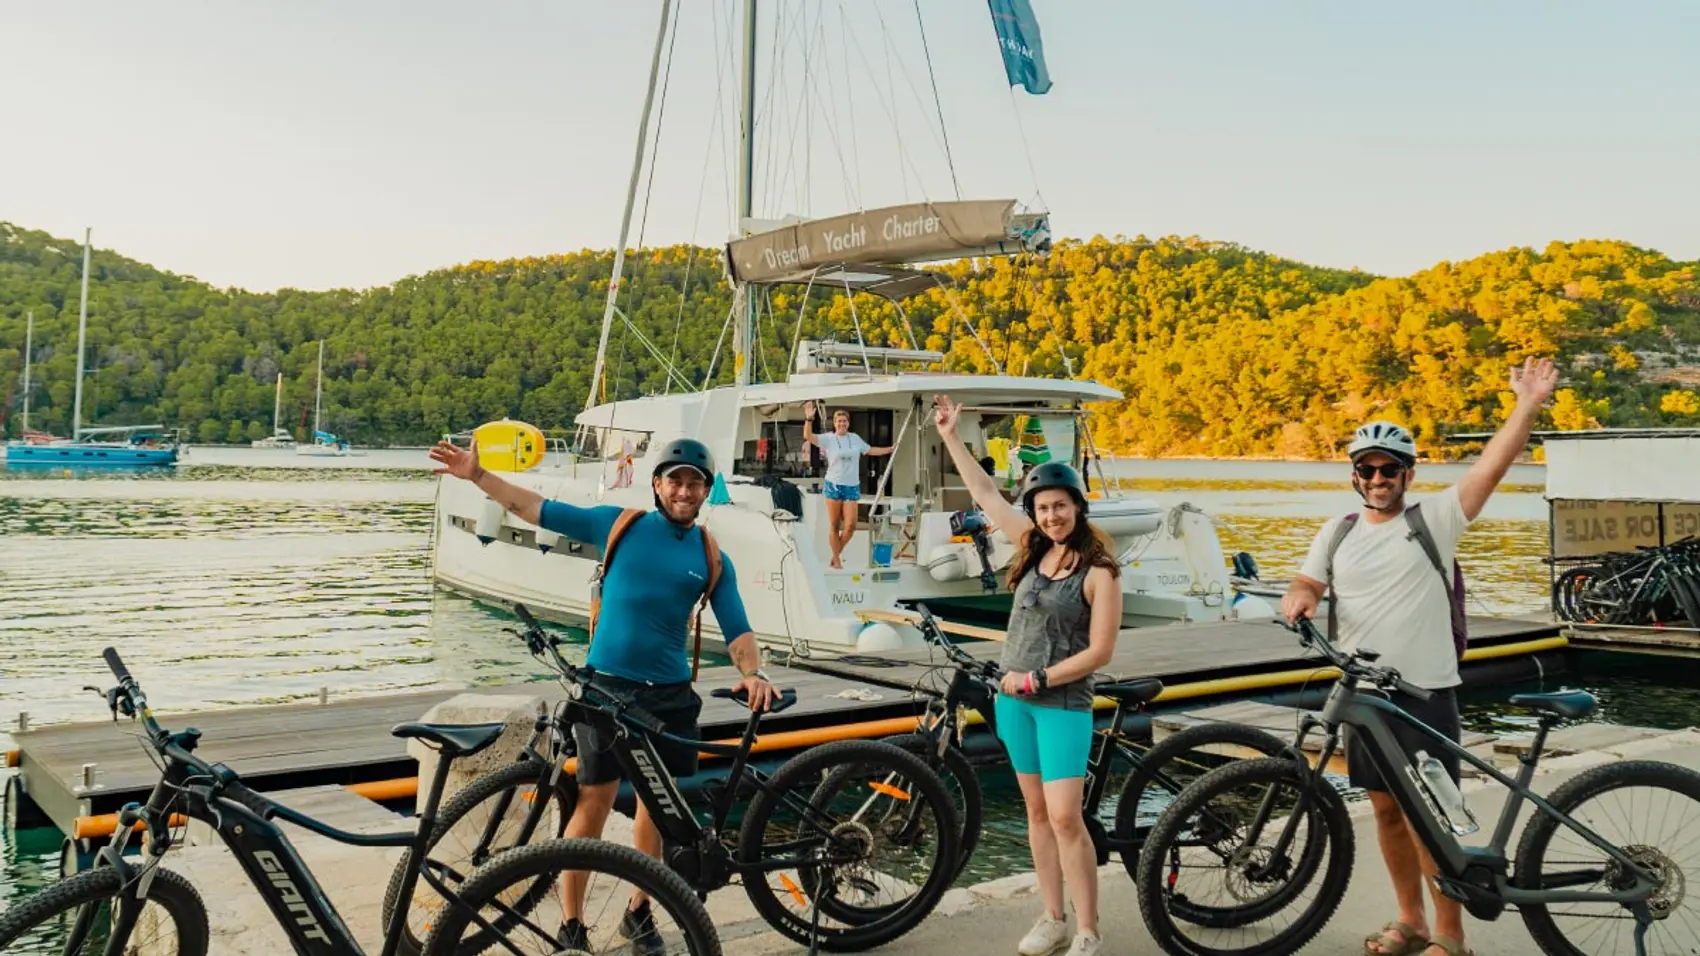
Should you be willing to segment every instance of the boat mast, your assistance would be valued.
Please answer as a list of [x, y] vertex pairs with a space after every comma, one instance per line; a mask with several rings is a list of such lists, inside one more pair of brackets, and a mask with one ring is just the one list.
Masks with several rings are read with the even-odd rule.
[[279, 371], [276, 384], [276, 395], [274, 401], [274, 420], [273, 437], [279, 431], [281, 408], [281, 392], [283, 381], [283, 373]]
[[[744, 38], [740, 87], [740, 148], [737, 178], [737, 205], [739, 218], [735, 228], [735, 236], [741, 238], [747, 234], [748, 224], [753, 215], [753, 170], [755, 90], [755, 64], [757, 41], [758, 0], [744, 0]], [[742, 313], [735, 324], [734, 341], [735, 383], [740, 386], [748, 385], [753, 364], [750, 357], [755, 311], [755, 301], [749, 285], [742, 287]]]
[[27, 313], [26, 324], [26, 345], [24, 357], [22, 428], [26, 433], [29, 429], [30, 394], [31, 388], [31, 357], [33, 338], [33, 311]]
[[652, 107], [664, 49], [672, 1], [663, 0], [661, 16], [657, 32], [648, 87], [644, 101], [624, 210], [605, 306], [590, 392], [586, 405], [587, 409], [597, 404], [605, 367], [606, 353], [612, 324], [616, 314], [616, 304], [622, 276], [627, 242], [641, 176]]
[[314, 422], [314, 440], [317, 441], [321, 428], [321, 407], [324, 349], [324, 341], [322, 338], [319, 345], [318, 368], [315, 395]]
[[91, 258], [90, 243], [92, 235], [92, 228], [86, 228], [84, 245], [79, 316], [78, 343], [72, 426], [72, 441], [80, 440], [81, 432], [80, 421], [85, 369], [85, 343], [90, 264]]

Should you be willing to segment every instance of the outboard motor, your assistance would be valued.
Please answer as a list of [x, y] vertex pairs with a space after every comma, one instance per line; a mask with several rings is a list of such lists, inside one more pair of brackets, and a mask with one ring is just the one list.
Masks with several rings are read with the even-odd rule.
[[1255, 559], [1249, 552], [1241, 551], [1234, 555], [1232, 561], [1233, 575], [1244, 580], [1259, 580], [1259, 569]]
[[989, 592], [997, 590], [996, 576], [990, 561], [991, 544], [990, 539], [991, 526], [983, 511], [977, 510], [952, 512], [950, 522], [952, 535], [957, 537], [966, 536], [972, 540], [981, 563], [980, 581], [984, 590]]

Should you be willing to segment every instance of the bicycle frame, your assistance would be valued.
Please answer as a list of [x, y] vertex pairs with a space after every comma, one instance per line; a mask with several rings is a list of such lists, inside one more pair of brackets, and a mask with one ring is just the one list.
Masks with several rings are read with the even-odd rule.
[[[207, 783], [208, 777], [173, 758], [138, 818], [149, 821], [164, 820], [178, 793], [184, 794], [183, 815], [211, 826], [241, 866], [299, 956], [362, 956], [363, 950], [304, 861], [273, 819], [285, 820], [342, 844], [372, 847], [410, 847], [418, 864], [402, 888], [402, 900], [410, 899], [420, 876], [447, 900], [456, 899], [450, 888], [427, 866], [426, 849], [451, 761], [439, 761], [427, 804], [414, 831], [365, 835], [343, 831], [289, 808], [247, 788], [232, 771], [213, 764], [216, 783]], [[136, 866], [122, 857], [133, 827], [124, 822], [101, 853], [100, 863], [133, 874]], [[407, 907], [400, 906], [386, 929], [381, 956], [392, 956], [397, 951]], [[140, 898], [145, 898], [146, 886], [137, 889]]]
[[[576, 701], [568, 708], [571, 722], [586, 723], [611, 736], [611, 752], [665, 840], [674, 844], [668, 863], [695, 888], [706, 892], [728, 884], [731, 873], [770, 872], [797, 868], [804, 861], [788, 858], [747, 865], [729, 857], [719, 840], [745, 779], [795, 810], [828, 840], [835, 822], [808, 803], [774, 791], [767, 776], [749, 766], [748, 757], [760, 722], [752, 716], [738, 744], [721, 744], [679, 737], [665, 731], [658, 721], [632, 706], [614, 712]], [[706, 826], [699, 822], [672, 773], [667, 769], [654, 744], [656, 738], [732, 760], [725, 784], [708, 798], [711, 823]], [[691, 859], [674, 859], [688, 853]]]
[[[1323, 751], [1315, 766], [1304, 768], [1315, 786], [1329, 786], [1320, 778], [1340, 743], [1340, 727], [1350, 727], [1360, 734], [1368, 757], [1440, 871], [1440, 882], [1462, 896], [1491, 894], [1490, 902], [1522, 906], [1562, 903], [1610, 902], [1628, 906], [1644, 902], [1662, 884], [1619, 849], [1529, 789], [1550, 724], [1545, 718], [1515, 780], [1398, 707], [1391, 700], [1360, 691], [1356, 677], [1348, 674], [1341, 677], [1318, 717], [1306, 715], [1293, 745], [1297, 751], [1313, 728], [1326, 731]], [[1521, 805], [1525, 800], [1606, 854], [1635, 878], [1631, 886], [1610, 892], [1518, 887], [1509, 883], [1506, 848]], [[1393, 722], [1401, 722], [1418, 731], [1441, 750], [1451, 753], [1504, 786], [1510, 792], [1487, 848], [1462, 845], [1417, 782], [1417, 775], [1394, 733]], [[1276, 850], [1277, 858], [1286, 851], [1302, 818], [1307, 791], [1288, 819]], [[1605, 871], [1596, 869], [1558, 875], [1563, 885], [1590, 885], [1601, 880]], [[1273, 807], [1273, 794], [1266, 800], [1252, 826], [1259, 830]]]

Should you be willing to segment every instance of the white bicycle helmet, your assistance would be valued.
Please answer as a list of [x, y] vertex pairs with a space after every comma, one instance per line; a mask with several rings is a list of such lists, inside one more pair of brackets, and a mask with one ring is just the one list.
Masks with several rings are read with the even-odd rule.
[[1356, 432], [1348, 450], [1349, 457], [1354, 461], [1364, 454], [1376, 451], [1388, 454], [1408, 465], [1414, 464], [1416, 459], [1416, 449], [1414, 438], [1403, 426], [1387, 421], [1373, 421], [1361, 426]]

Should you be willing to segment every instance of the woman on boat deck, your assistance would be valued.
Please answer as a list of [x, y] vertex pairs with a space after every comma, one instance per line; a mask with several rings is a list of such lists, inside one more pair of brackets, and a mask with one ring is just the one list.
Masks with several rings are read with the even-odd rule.
[[804, 440], [817, 446], [826, 458], [828, 465], [822, 489], [827, 501], [832, 568], [842, 568], [841, 552], [855, 532], [857, 517], [857, 503], [860, 497], [860, 460], [863, 455], [880, 456], [892, 454], [894, 446], [874, 447], [849, 430], [850, 416], [845, 409], [837, 409], [832, 416], [833, 430], [830, 434], [817, 434], [813, 429], [817, 407], [814, 401], [805, 402]]
[[1004, 674], [995, 706], [999, 736], [1006, 748], [1026, 804], [1029, 840], [1045, 912], [1017, 947], [1021, 956], [1049, 956], [1070, 943], [1063, 903], [1064, 882], [1069, 887], [1079, 931], [1069, 949], [1070, 956], [1095, 956], [1103, 943], [1098, 931], [1096, 854], [1081, 813], [1084, 784], [1093, 733], [1093, 673], [1110, 661], [1121, 620], [1122, 595], [1110, 539], [1087, 522], [1088, 504], [1080, 474], [1061, 461], [1034, 466], [1024, 480], [1019, 507], [1005, 500], [956, 432], [962, 407], [944, 395], [935, 397], [935, 424], [963, 481], [986, 517], [1019, 546], [1008, 577], [1014, 600], [1001, 662]]

